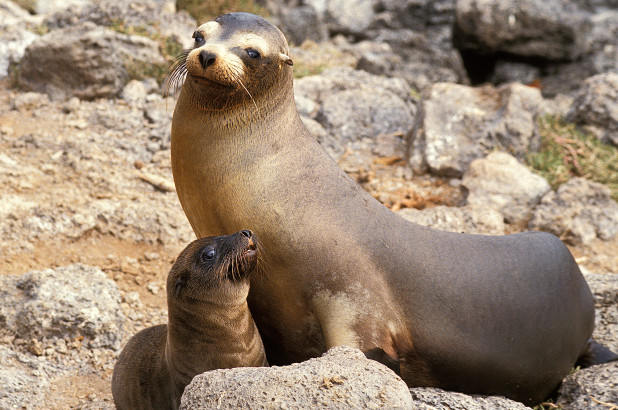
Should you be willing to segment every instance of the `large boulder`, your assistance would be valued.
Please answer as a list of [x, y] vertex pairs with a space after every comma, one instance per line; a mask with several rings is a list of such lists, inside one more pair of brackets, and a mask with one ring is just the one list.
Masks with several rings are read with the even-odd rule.
[[176, 12], [175, 0], [136, 0], [129, 2], [122, 0], [107, 0], [101, 1], [87, 2], [80, 7], [74, 6], [66, 8], [46, 18], [45, 25], [51, 29], [65, 28], [87, 22], [91, 22], [97, 25], [121, 30], [142, 32], [151, 37], [170, 37], [186, 47], [192, 46], [193, 42], [191, 35], [197, 26], [195, 20], [185, 11]]
[[304, 114], [317, 121], [326, 131], [328, 137], [321, 142], [328, 142], [327, 148], [337, 159], [351, 143], [366, 139], [375, 145], [378, 135], [401, 134], [406, 133], [413, 121], [415, 106], [410, 94], [408, 84], [400, 79], [381, 77], [347, 67], [341, 67], [328, 70], [321, 74], [302, 78], [295, 83], [295, 94], [298, 101], [302, 103]]
[[500, 409], [519, 410], [530, 409], [521, 403], [499, 396], [487, 396], [467, 395], [462, 393], [445, 391], [437, 388], [412, 388], [410, 391], [414, 405], [411, 409], [432, 410], [496, 410]]
[[532, 210], [540, 200], [551, 188], [548, 182], [541, 176], [531, 171], [510, 154], [496, 151], [491, 153], [485, 158], [473, 160], [463, 177], [462, 184], [468, 191], [467, 202], [471, 205], [484, 206], [492, 208], [502, 213], [507, 223], [518, 224], [527, 221], [531, 216]]
[[455, 32], [453, 38], [457, 47], [462, 50], [471, 50], [479, 54], [491, 54], [506, 53], [520, 57], [562, 61], [575, 59], [585, 53], [586, 37], [591, 25], [586, 15], [569, 1], [565, 0], [528, 1], [506, 0], [457, 0], [456, 5], [456, 15]]
[[99, 268], [77, 264], [40, 271], [31, 271], [17, 278], [10, 276], [1, 277], [3, 284], [1, 293], [3, 305], [0, 309], [0, 322], [21, 338], [26, 339], [60, 338], [71, 341], [81, 337], [90, 348], [106, 348], [119, 349], [124, 335], [122, 325], [125, 319], [120, 307], [121, 299], [120, 293], [115, 282], [107, 278]]
[[366, 408], [407, 409], [413, 408], [409, 390], [401, 378], [382, 364], [366, 358], [360, 350], [344, 346], [332, 348], [321, 357], [285, 367], [253, 368], [239, 368], [210, 371], [194, 377], [192, 381], [185, 389], [181, 402], [180, 409], [210, 408], [227, 409], [250, 408], [254, 409], [285, 408], [297, 409], [320, 408], [339, 409]]
[[18, 80], [20, 85], [28, 90], [46, 93], [55, 99], [62, 99], [72, 96], [87, 99], [117, 96], [129, 79], [133, 71], [140, 70], [149, 65], [164, 65], [165, 61], [160, 52], [158, 43], [146, 37], [125, 35], [87, 22], [81, 24], [49, 32], [27, 48], [21, 61]]
[[439, 83], [430, 87], [424, 95], [408, 137], [408, 162], [417, 173], [430, 172], [437, 175], [453, 177], [461, 177], [474, 159], [482, 157], [496, 149], [506, 151], [520, 158], [524, 158], [527, 152], [535, 149], [538, 144], [538, 137], [536, 129], [536, 119], [543, 99], [538, 89], [515, 83], [496, 88], [489, 86], [477, 88], [447, 83]]
[[544, 196], [534, 211], [533, 216], [528, 225], [530, 229], [546, 231], [554, 234], [572, 243], [589, 243], [598, 237], [603, 240], [610, 240], [618, 234], [618, 203], [612, 200], [610, 190], [604, 185], [582, 178], [573, 178], [559, 187], [556, 192], [551, 191]]
[[567, 376], [563, 381], [558, 393], [558, 397], [556, 403], [560, 408], [573, 409], [606, 410], [614, 408], [616, 403], [618, 403], [618, 361], [577, 371]]

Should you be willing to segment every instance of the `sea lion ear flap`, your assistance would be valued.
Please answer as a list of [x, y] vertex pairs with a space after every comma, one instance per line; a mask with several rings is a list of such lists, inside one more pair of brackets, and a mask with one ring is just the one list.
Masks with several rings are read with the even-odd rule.
[[280, 53], [279, 56], [281, 60], [282, 61], [286, 64], [290, 66], [293, 66], [293, 62], [291, 58], [287, 55], [283, 53]]

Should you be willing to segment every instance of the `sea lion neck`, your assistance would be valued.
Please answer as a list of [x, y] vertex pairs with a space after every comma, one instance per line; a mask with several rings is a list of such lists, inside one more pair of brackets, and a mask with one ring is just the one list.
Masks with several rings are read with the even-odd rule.
[[[233, 306], [229, 305], [222, 306], [215, 304], [199, 302], [181, 303], [169, 303], [167, 344], [165, 349], [166, 359], [175, 378], [175, 383], [184, 387], [190, 382], [193, 376], [207, 370], [217, 368], [234, 367], [234, 359], [242, 366], [242, 357], [235, 358], [228, 355], [223, 355], [214, 340], [227, 340], [231, 344], [242, 344], [246, 340], [247, 329], [253, 331], [254, 325], [246, 300]], [[196, 357], [191, 353], [200, 351], [200, 356]], [[244, 351], [240, 348], [229, 351]], [[208, 329], [208, 333], [201, 330]]]
[[237, 121], [236, 127], [262, 121], [268, 121], [278, 115], [281, 110], [290, 105], [294, 106], [293, 81], [290, 68], [282, 68], [290, 72], [281, 75], [278, 83], [266, 89], [251, 92], [246, 90], [246, 98], [235, 104], [222, 106], [221, 100], [225, 99], [226, 95], [219, 89], [220, 94], [214, 93], [209, 93], [198, 85], [187, 79], [182, 87], [177, 103], [175, 114], [179, 111], [183, 112], [188, 119], [195, 121], [209, 122], [217, 125], [219, 129], [224, 129], [229, 121]]

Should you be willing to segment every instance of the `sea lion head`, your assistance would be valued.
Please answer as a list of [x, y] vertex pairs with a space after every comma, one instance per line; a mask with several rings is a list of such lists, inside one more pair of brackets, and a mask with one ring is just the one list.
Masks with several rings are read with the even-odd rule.
[[192, 35], [194, 41], [193, 48], [185, 51], [178, 57], [167, 84], [168, 89], [174, 89], [184, 82], [183, 87], [191, 92], [193, 98], [202, 109], [211, 110], [221, 110], [243, 104], [252, 104], [257, 107], [256, 101], [270, 90], [278, 86], [282, 79], [291, 78], [291, 69], [292, 61], [289, 56], [289, 49], [286, 39], [279, 29], [263, 18], [249, 13], [239, 12], [222, 15], [200, 26]]
[[201, 238], [192, 242], [180, 253], [172, 267], [168, 276], [167, 285], [168, 300], [199, 300], [217, 303], [224, 300], [233, 301], [246, 299], [249, 287], [249, 275], [255, 269], [258, 262], [258, 252], [259, 242], [250, 230], [243, 230], [234, 234], [222, 236]]

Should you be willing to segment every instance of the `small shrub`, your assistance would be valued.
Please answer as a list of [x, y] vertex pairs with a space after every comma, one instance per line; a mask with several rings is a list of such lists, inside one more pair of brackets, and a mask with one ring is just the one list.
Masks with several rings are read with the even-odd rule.
[[541, 146], [539, 152], [531, 153], [528, 157], [528, 164], [546, 178], [554, 189], [573, 177], [580, 176], [606, 185], [611, 189], [613, 199], [618, 201], [618, 148], [603, 143], [593, 136], [582, 131], [573, 124], [569, 123], [558, 117], [552, 116], [546, 116], [539, 119], [539, 130], [541, 138]]

